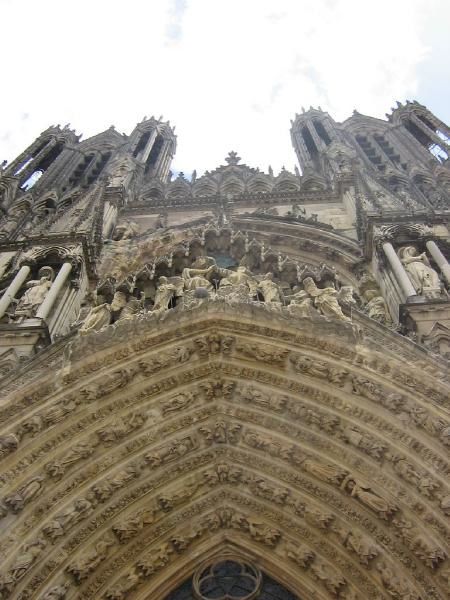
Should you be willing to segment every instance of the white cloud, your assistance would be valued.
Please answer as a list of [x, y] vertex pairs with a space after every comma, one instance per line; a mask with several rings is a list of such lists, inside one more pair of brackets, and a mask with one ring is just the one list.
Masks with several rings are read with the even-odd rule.
[[231, 148], [237, 150], [245, 163], [265, 169], [270, 163], [277, 170], [284, 164], [292, 170], [295, 160], [289, 134], [290, 119], [304, 106], [319, 105], [339, 121], [349, 116], [354, 108], [364, 113], [382, 117], [396, 99], [414, 97], [418, 84], [416, 72], [428, 51], [421, 26], [423, 13], [442, 5], [442, 0], [379, 0], [375, 3], [361, 0], [279, 0], [274, 8], [273, 0], [128, 0], [80, 0], [72, 3], [49, 0], [23, 0], [19, 3], [0, 0], [1, 21], [6, 24], [1, 37], [3, 90], [1, 96], [0, 158], [12, 159], [49, 124], [69, 122], [86, 137], [100, 132], [114, 123], [119, 131], [129, 133], [144, 114], [163, 115], [177, 125], [178, 149], [173, 168], [187, 172], [215, 168]]

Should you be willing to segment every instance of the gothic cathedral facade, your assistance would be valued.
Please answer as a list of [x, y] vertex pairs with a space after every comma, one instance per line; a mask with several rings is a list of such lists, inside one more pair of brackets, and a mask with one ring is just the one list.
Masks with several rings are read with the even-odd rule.
[[446, 600], [450, 590], [450, 264], [450, 128], [417, 101], [399, 105], [383, 120], [356, 113], [340, 124], [320, 108], [301, 111], [291, 123], [291, 137], [300, 168], [276, 173], [247, 166], [233, 150], [222, 165], [199, 176], [170, 173], [177, 141], [169, 121], [145, 117], [129, 136], [111, 129], [83, 141], [69, 127], [51, 126], [0, 173], [0, 598], [34, 599], [177, 600], [328, 600]]

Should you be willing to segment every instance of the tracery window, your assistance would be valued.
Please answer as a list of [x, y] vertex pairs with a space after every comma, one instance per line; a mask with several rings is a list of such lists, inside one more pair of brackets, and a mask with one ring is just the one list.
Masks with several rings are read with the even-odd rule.
[[206, 567], [201, 568], [178, 588], [167, 596], [165, 600], [301, 600], [298, 596], [294, 595], [280, 584], [261, 572], [256, 566], [235, 560], [223, 559], [212, 563]]

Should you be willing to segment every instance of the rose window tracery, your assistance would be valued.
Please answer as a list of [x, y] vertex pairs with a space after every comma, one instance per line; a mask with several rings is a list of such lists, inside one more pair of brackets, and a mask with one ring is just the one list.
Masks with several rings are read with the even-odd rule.
[[187, 580], [178, 588], [166, 597], [166, 600], [300, 600], [277, 582], [261, 572], [256, 566], [248, 563], [227, 558], [215, 561], [197, 570], [191, 578]]

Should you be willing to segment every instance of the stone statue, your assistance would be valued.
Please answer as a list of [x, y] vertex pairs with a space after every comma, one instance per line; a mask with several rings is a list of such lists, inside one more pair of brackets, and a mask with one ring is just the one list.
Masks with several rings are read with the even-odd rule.
[[311, 277], [306, 277], [303, 282], [304, 287], [307, 292], [314, 300], [314, 304], [321, 314], [327, 317], [335, 318], [347, 322], [352, 320], [344, 315], [339, 305], [336, 297], [338, 292], [332, 287], [320, 288], [317, 287], [314, 281]]
[[249, 270], [244, 266], [238, 266], [236, 271], [224, 268], [218, 269], [219, 273], [222, 278], [220, 282], [220, 290], [242, 285], [246, 286], [251, 297], [255, 296], [258, 284], [255, 278]]
[[318, 318], [318, 314], [313, 305], [313, 300], [305, 290], [298, 290], [298, 288], [294, 288], [294, 294], [289, 297], [290, 302], [287, 308], [288, 312], [293, 316], [303, 318], [312, 318], [316, 315]]
[[144, 307], [145, 293], [141, 291], [141, 298], [131, 297], [123, 308], [120, 313], [119, 321], [129, 320], [134, 318], [139, 314], [144, 312]]
[[50, 267], [44, 267], [39, 270], [40, 279], [28, 281], [25, 285], [27, 290], [20, 299], [15, 310], [15, 316], [25, 316], [29, 317], [35, 315], [38, 308], [44, 300], [51, 286], [54, 275], [53, 269]]
[[110, 324], [111, 320], [111, 313], [120, 311], [122, 309], [127, 305], [126, 295], [120, 291], [115, 293], [111, 304], [103, 303], [92, 308], [78, 332], [82, 335], [92, 332], [97, 332]]
[[276, 303], [281, 304], [282, 301], [281, 298], [279, 287], [273, 280], [273, 273], [267, 273], [259, 284], [258, 287], [262, 293], [266, 304], [271, 303]]
[[174, 296], [177, 290], [177, 287], [169, 282], [168, 278], [164, 276], [160, 276], [158, 282], [158, 286], [156, 292], [153, 310], [162, 310], [160, 311], [168, 310], [170, 301]]
[[117, 164], [112, 175], [109, 178], [108, 185], [111, 187], [122, 187], [129, 173], [132, 166], [131, 160], [127, 157], [124, 157], [122, 161]]
[[[209, 257], [200, 257], [195, 262], [195, 268], [184, 268], [182, 272], [182, 277], [184, 281], [184, 287], [186, 291], [191, 291], [201, 287], [211, 291], [213, 290], [213, 284], [205, 277], [210, 274], [217, 268], [214, 260]], [[203, 268], [202, 265], [210, 263], [214, 263]]]
[[440, 280], [436, 271], [431, 267], [425, 252], [417, 255], [417, 249], [413, 246], [407, 246], [399, 249], [398, 254], [400, 259], [412, 282], [414, 287], [419, 294], [428, 295], [439, 295], [440, 291]]
[[23, 550], [11, 567], [9, 573], [12, 582], [15, 583], [20, 580], [43, 551], [46, 546], [46, 541], [38, 537], [38, 539], [24, 546]]
[[351, 496], [356, 498], [363, 504], [379, 515], [382, 519], [387, 520], [398, 510], [398, 507], [372, 491], [369, 485], [363, 482], [358, 481], [351, 476], [348, 476], [341, 485], [341, 488], [349, 492]]
[[13, 513], [17, 513], [21, 511], [27, 503], [31, 502], [36, 497], [43, 491], [44, 476], [37, 476], [32, 478], [25, 483], [12, 494], [4, 498], [4, 503], [10, 508]]
[[77, 583], [80, 583], [89, 576], [89, 574], [97, 568], [105, 559], [107, 555], [108, 548], [114, 544], [113, 539], [99, 540], [91, 550], [81, 555], [72, 563], [67, 567], [67, 571], [72, 574]]
[[66, 596], [70, 583], [66, 582], [60, 585], [54, 586], [48, 589], [41, 598], [41, 600], [63, 600]]

